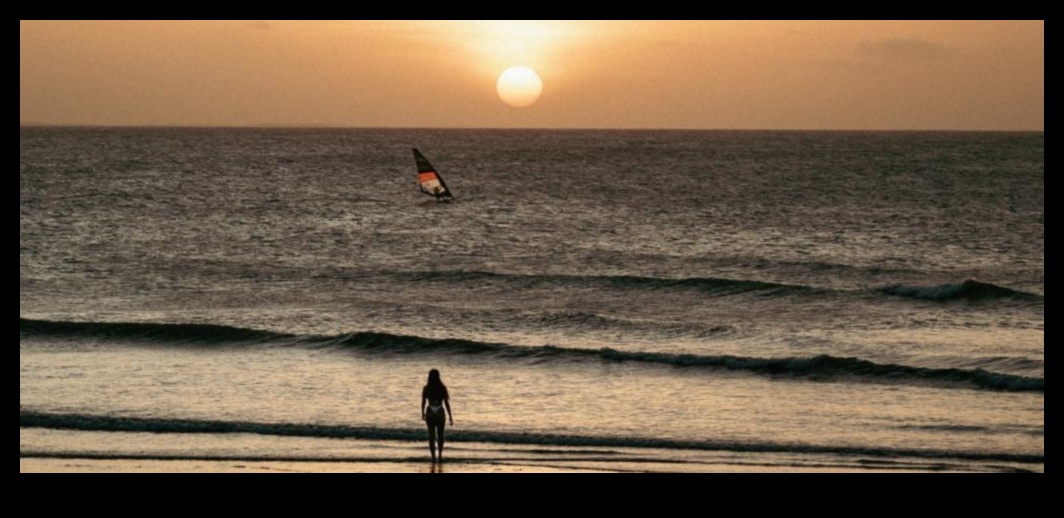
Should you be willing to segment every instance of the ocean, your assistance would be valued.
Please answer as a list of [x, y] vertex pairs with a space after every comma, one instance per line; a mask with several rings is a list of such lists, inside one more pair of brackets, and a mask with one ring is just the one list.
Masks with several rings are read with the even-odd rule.
[[[21, 128], [20, 138], [20, 470], [153, 471], [430, 471], [419, 400], [429, 369], [439, 369], [451, 393], [456, 425], [448, 431], [448, 471], [649, 472], [935, 471], [1044, 473], [1044, 133], [706, 132], [633, 131]], [[440, 205], [418, 192], [412, 147], [435, 164], [458, 200]]]

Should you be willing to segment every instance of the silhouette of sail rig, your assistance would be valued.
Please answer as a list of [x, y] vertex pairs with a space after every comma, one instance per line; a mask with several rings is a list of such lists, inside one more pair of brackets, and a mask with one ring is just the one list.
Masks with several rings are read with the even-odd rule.
[[447, 186], [442, 177], [418, 149], [413, 150], [418, 169], [418, 179], [421, 191], [427, 195], [434, 196], [437, 202], [445, 203], [454, 200], [454, 196]]

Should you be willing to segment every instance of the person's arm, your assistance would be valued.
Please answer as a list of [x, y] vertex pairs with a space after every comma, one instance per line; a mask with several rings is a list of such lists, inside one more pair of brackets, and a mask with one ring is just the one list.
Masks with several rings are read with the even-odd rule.
[[450, 401], [449, 403], [449, 398], [445, 398], [444, 401], [445, 407], [447, 411], [449, 417], [450, 425], [452, 426], [454, 425], [453, 414], [451, 410]]
[[421, 410], [422, 420], [424, 421], [426, 420], [426, 416], [427, 398], [423, 391], [423, 394], [421, 404]]

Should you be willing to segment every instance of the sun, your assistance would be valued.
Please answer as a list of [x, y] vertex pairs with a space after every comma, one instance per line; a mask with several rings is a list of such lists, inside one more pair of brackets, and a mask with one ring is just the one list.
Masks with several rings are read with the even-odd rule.
[[525, 67], [515, 67], [507, 70], [500, 75], [497, 84], [498, 94], [501, 100], [512, 107], [521, 108], [534, 104], [539, 98], [542, 92], [543, 84], [538, 74], [532, 69]]

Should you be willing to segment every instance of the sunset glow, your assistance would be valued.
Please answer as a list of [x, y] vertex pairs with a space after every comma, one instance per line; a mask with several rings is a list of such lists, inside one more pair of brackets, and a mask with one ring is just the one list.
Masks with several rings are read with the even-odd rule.
[[[436, 127], [643, 128], [716, 129], [935, 129], [1044, 130], [1044, 21], [497, 21], [20, 21], [20, 124], [255, 126]], [[547, 78], [550, 95], [518, 118], [497, 99], [499, 72], [518, 65], [527, 66]]]

